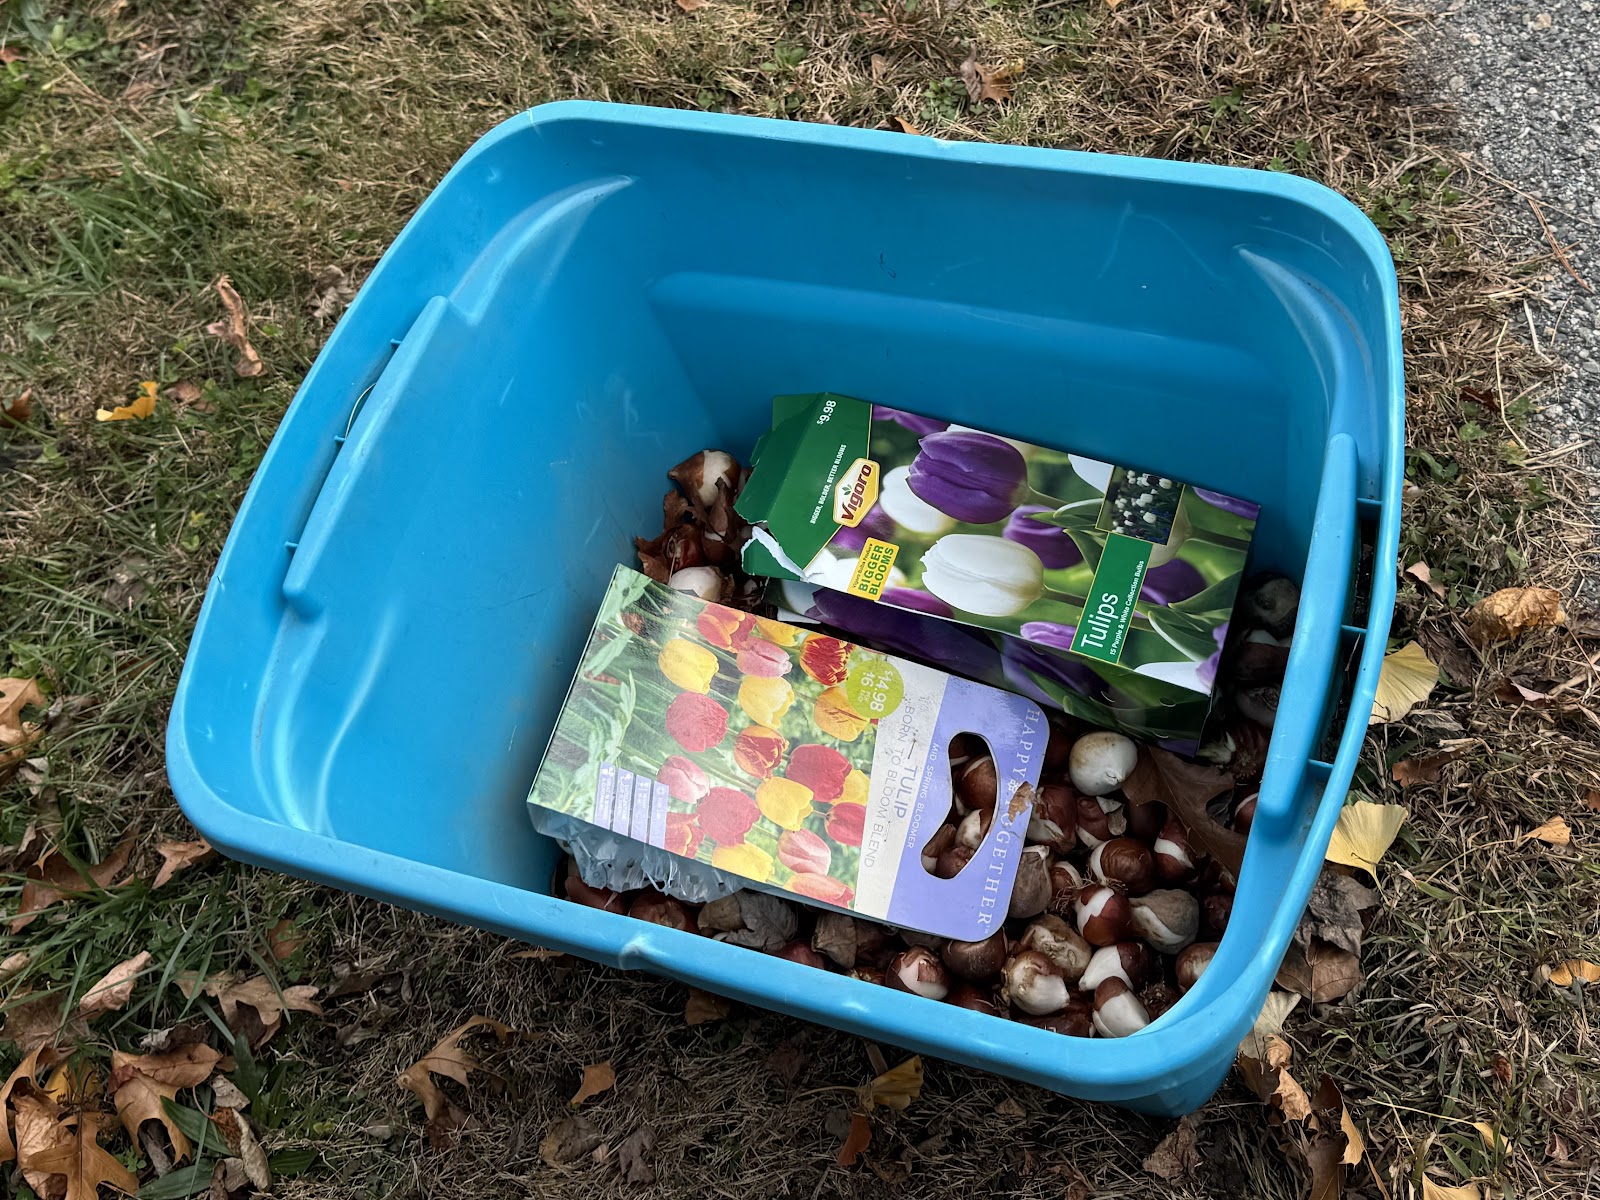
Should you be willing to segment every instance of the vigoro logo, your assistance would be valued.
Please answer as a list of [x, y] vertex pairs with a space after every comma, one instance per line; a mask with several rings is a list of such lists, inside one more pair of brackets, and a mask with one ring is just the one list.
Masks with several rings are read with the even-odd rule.
[[868, 459], [858, 457], [850, 466], [836, 486], [833, 510], [834, 521], [841, 526], [853, 528], [859, 525], [878, 498], [880, 469], [878, 464]]

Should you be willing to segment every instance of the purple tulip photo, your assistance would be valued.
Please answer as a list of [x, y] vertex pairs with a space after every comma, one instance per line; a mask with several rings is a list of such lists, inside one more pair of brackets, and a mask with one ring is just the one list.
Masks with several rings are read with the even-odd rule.
[[1040, 688], [1029, 673], [1033, 673], [1051, 680], [1086, 699], [1104, 702], [1107, 685], [1104, 680], [1088, 666], [1036, 648], [1017, 638], [1007, 638], [1003, 650], [1005, 676], [1011, 688], [1049, 707], [1058, 709], [1062, 706]]
[[859, 555], [869, 537], [892, 541], [895, 534], [895, 523], [877, 504], [866, 513], [859, 525], [853, 527], [841, 526], [829, 543], [829, 548]]
[[1051, 507], [1042, 505], [1024, 505], [1015, 509], [1008, 520], [1002, 534], [1004, 538], [1026, 546], [1033, 551], [1046, 569], [1059, 569], [1074, 566], [1083, 561], [1082, 553], [1065, 529], [1034, 519], [1035, 514], [1054, 512]]
[[891, 421], [920, 436], [932, 433], [940, 433], [948, 428], [948, 422], [937, 420], [901, 410], [877, 405], [872, 407], [872, 420], [877, 421]]
[[1196, 487], [1190, 489], [1195, 497], [1212, 506], [1231, 514], [1253, 522], [1258, 519], [1260, 505], [1220, 493]]
[[1070, 651], [1075, 632], [1075, 626], [1049, 622], [1037, 621], [1024, 623], [1021, 627], [1021, 636], [1025, 641]]
[[1227, 636], [1229, 623], [1225, 622], [1212, 631], [1218, 650], [1197, 666], [1196, 675], [1200, 682], [1208, 688], [1214, 689], [1222, 651]]
[[1013, 445], [985, 433], [963, 431], [928, 434], [920, 438], [920, 449], [910, 468], [909, 487], [915, 496], [954, 519], [969, 524], [989, 524], [1007, 518], [1020, 498], [1030, 495], [1024, 457]]
[[1197, 568], [1182, 559], [1175, 558], [1160, 566], [1150, 569], [1145, 576], [1141, 589], [1141, 599], [1149, 603], [1161, 606], [1169, 606], [1196, 595], [1206, 587], [1205, 580]]

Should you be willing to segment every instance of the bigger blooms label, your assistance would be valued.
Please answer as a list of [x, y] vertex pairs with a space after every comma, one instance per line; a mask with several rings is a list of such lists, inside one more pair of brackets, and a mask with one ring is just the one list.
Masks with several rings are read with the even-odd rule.
[[[529, 798], [530, 805], [559, 812], [801, 898], [952, 936], [980, 936], [1003, 915], [1045, 738], [1043, 713], [1030, 701], [799, 627], [703, 602], [618, 567], [605, 598]], [[938, 880], [921, 869], [919, 850], [950, 806], [947, 744], [955, 732], [984, 735], [1002, 769], [1002, 800], [1029, 787], [996, 825], [973, 867], [954, 880]]]

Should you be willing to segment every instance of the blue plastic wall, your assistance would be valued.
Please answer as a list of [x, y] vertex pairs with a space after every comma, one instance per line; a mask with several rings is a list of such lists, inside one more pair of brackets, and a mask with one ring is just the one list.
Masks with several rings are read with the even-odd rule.
[[[452, 170], [374, 271], [303, 384], [242, 506], [204, 606], [169, 729], [170, 773], [183, 809], [213, 842], [238, 857], [597, 959], [656, 970], [741, 998], [1079, 1095], [1165, 1112], [1197, 1107], [1222, 1079], [1301, 913], [1358, 752], [1392, 607], [1403, 414], [1395, 278], [1380, 236], [1336, 194], [1289, 176], [707, 115], [569, 102], [533, 110], [493, 130]], [[607, 577], [658, 522], [665, 467], [707, 444], [745, 455], [768, 421], [772, 394], [832, 390], [1165, 472], [1262, 503], [1257, 562], [1303, 577], [1307, 589], [1234, 921], [1213, 969], [1165, 1020], [1124, 1043], [1071, 1040], [572, 905], [547, 895], [557, 850], [528, 827], [523, 800]], [[1375, 544], [1375, 581], [1364, 626], [1348, 625], [1357, 540]], [[1315, 758], [1335, 701], [1349, 694], [1351, 714], [1334, 763]], [[1359, 651], [1354, 687], [1336, 668]]]

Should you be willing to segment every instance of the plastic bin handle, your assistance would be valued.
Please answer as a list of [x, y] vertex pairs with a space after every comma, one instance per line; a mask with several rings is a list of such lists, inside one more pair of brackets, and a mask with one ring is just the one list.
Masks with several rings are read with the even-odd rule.
[[[1328, 442], [1296, 627], [1300, 632], [1293, 639], [1285, 675], [1285, 693], [1277, 713], [1262, 782], [1255, 821], [1272, 837], [1286, 832], [1301, 816], [1299, 802], [1322, 731], [1329, 682], [1334, 674], [1356, 555], [1358, 456], [1356, 443], [1350, 434], [1339, 433]], [[1290, 690], [1320, 688], [1320, 696]]]

